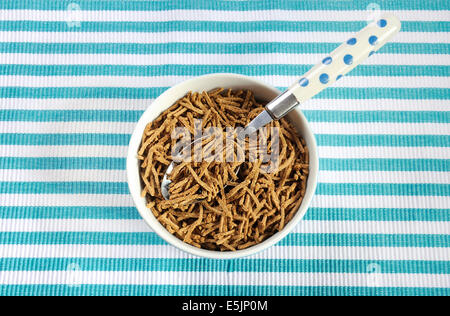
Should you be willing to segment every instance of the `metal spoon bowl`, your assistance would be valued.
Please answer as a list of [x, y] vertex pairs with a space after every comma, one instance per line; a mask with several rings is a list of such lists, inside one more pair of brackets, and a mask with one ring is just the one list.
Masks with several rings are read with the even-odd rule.
[[[170, 173], [172, 172], [176, 164], [175, 160], [177, 160], [178, 159], [174, 159], [168, 167], [163, 177], [161, 184], [161, 192], [164, 198], [164, 199], [169, 200], [170, 198], [170, 191], [169, 193], [170, 186], [172, 182], [169, 178]], [[209, 136], [206, 136], [201, 138], [197, 139], [189, 144], [190, 147], [195, 146], [196, 143], [201, 141], [207, 137]], [[237, 175], [240, 170], [240, 166], [239, 165], [235, 173]], [[242, 134], [239, 134], [237, 138], [242, 137]], [[181, 153], [180, 155], [177, 157], [181, 157]], [[227, 187], [226, 185], [225, 188]]]

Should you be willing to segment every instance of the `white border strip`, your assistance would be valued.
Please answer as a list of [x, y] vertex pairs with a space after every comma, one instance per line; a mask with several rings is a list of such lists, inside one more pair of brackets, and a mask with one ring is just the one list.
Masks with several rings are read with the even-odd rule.
[[[426, 234], [430, 235], [437, 234], [447, 234], [450, 230], [450, 222], [420, 222], [414, 221], [410, 222], [400, 221], [396, 222], [386, 221], [327, 221], [303, 220], [294, 228], [293, 232], [297, 233], [320, 234], [396, 234]], [[3, 219], [1, 219], [0, 231], [5, 232], [101, 232], [124, 233], [133, 233], [150, 232], [152, 231], [143, 220], [121, 220], [99, 219]]]
[[[307, 260], [383, 260], [413, 260], [436, 261], [450, 261], [450, 253], [447, 249], [406, 247], [372, 247], [368, 249], [361, 247], [308, 246], [276, 246], [268, 248], [264, 251], [249, 257], [249, 259], [297, 259], [301, 258]], [[169, 245], [1, 245], [0, 250], [0, 257], [5, 258], [81, 258], [180, 258], [198, 259], [198, 257], [189, 254]]]
[[[411, 171], [336, 171], [322, 170], [319, 174], [319, 183], [421, 183], [448, 184], [450, 177], [450, 172]], [[0, 181], [5, 182], [79, 182], [83, 181], [120, 182], [127, 182], [126, 174], [125, 170], [89, 170], [85, 169], [79, 170], [55, 169], [46, 170], [12, 169], [0, 169]]]
[[366, 286], [403, 287], [446, 288], [450, 282], [450, 275], [414, 274], [394, 274], [384, 275], [380, 273], [290, 273], [268, 272], [215, 272], [156, 271], [75, 271], [69, 269], [66, 271], [4, 271], [0, 276], [0, 284], [16, 285], [35, 284], [65, 284], [69, 286], [75, 286], [79, 284], [94, 284], [115, 285], [124, 284], [132, 285], [159, 284], [182, 285], [229, 285], [240, 286], [244, 285], [261, 286], [269, 285], [286, 286], [347, 286], [362, 287]]
[[[136, 110], [143, 111], [151, 105], [154, 99], [92, 99], [88, 98], [84, 99], [44, 99], [22, 98], [0, 98], [0, 109], [7, 109], [44, 110]], [[302, 110], [333, 110], [356, 111], [376, 111], [380, 110], [397, 111], [450, 111], [450, 104], [449, 100], [426, 100], [388, 99], [322, 99], [314, 98], [302, 105]]]
[[[277, 53], [221, 54], [190, 54], [186, 53], [154, 54], [45, 54], [21, 53], [0, 53], [0, 64], [62, 65], [76, 65], [80, 64], [87, 65], [156, 65], [179, 64], [236, 65], [279, 64], [292, 64], [296, 65], [301, 64], [315, 64], [324, 58], [327, 53], [308, 54], [299, 53]], [[450, 65], [450, 61], [447, 54], [375, 54], [364, 62], [369, 65]]]
[[383, 158], [392, 159], [448, 159], [450, 156], [450, 148], [432, 147], [386, 147], [382, 146], [378, 147], [365, 146], [355, 147], [320, 146], [319, 146], [318, 149], [319, 158], [353, 159], [365, 159], [376, 158], [385, 159]]
[[[324, 146], [319, 146], [318, 154], [320, 158], [353, 159], [368, 159], [372, 158], [389, 159], [448, 159], [450, 156], [450, 148], [432, 147], [372, 147], [368, 146], [354, 147]], [[126, 158], [127, 146], [105, 146], [99, 145], [77, 146], [66, 146], [2, 145], [0, 147], [0, 157], [96, 157], [119, 158]]]
[[0, 157], [41, 157], [45, 158], [62, 157], [75, 157], [116, 158], [126, 158], [128, 146], [112, 146], [92, 145], [82, 146], [78, 145], [74, 146], [61, 146], [17, 145], [0, 145]]
[[[8, 31], [0, 31], [0, 42], [19, 42], [42, 43], [151, 43], [178, 42], [192, 43], [201, 42], [241, 43], [258, 42], [321, 42], [340, 43], [354, 35], [354, 32], [324, 32], [318, 31], [314, 32], [308, 31], [303, 32], [280, 31], [229, 32], [181, 31], [159, 32], [75, 32], [79, 29], [73, 29], [73, 31], [63, 32]], [[404, 43], [450, 43], [450, 38], [446, 32], [401, 32], [393, 40], [393, 42]]]
[[[379, 123], [375, 122], [357, 123], [323, 122], [310, 122], [310, 126], [316, 135], [324, 134], [343, 135], [375, 135], [379, 134], [388, 135], [450, 135], [450, 124], [442, 123]], [[33, 134], [37, 133], [50, 134], [59, 133], [63, 134], [82, 133], [130, 134], [132, 133], [135, 126], [135, 122], [105, 122], [97, 121], [51, 122], [7, 121], [0, 121], [0, 133], [16, 133]]]
[[[0, 86], [11, 87], [118, 87], [141, 88], [166, 87], [173, 86], [192, 77], [190, 76], [97, 76], [23, 76], [12, 75], [0, 76]], [[449, 86], [449, 80], [441, 77], [425, 76], [421, 76], [419, 81], [416, 77], [404, 76], [345, 76], [333, 85], [336, 87], [361, 88], [385, 88], [387, 82], [390, 88], [440, 88], [447, 89]], [[264, 76], [256, 76], [256, 78], [277, 87], [286, 87], [290, 86], [298, 80], [302, 74], [292, 76], [282, 76], [278, 75]]]
[[424, 183], [445, 184], [449, 184], [450, 172], [410, 171], [336, 171], [320, 170], [318, 179], [319, 183]]
[[[310, 207], [341, 208], [412, 208], [443, 209], [447, 208], [450, 204], [450, 197], [444, 196], [387, 196], [383, 195], [377, 196], [357, 195], [318, 195], [316, 194], [311, 203]], [[118, 207], [132, 207], [134, 204], [129, 194], [31, 194], [0, 194], [0, 206], [89, 206]]]

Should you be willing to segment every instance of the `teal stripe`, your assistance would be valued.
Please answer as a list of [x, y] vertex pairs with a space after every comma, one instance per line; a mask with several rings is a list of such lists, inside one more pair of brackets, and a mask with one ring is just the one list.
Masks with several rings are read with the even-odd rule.
[[[97, 21], [93, 22], [81, 21], [81, 27], [70, 27], [67, 22], [63, 21], [58, 22], [52, 21], [9, 21], [5, 20], [0, 22], [0, 31], [52, 32], [147, 32], [151, 33], [170, 32], [260, 32], [276, 31], [283, 32], [315, 32], [357, 32], [367, 25], [367, 21], [283, 21], [279, 20], [265, 21], [247, 21], [243, 22], [237, 21], [226, 22], [222, 21], [187, 21], [181, 20], [175, 21], [153, 22], [135, 22], [131, 21], [121, 22], [117, 21], [111, 22]], [[402, 21], [402, 32], [450, 32], [450, 22], [444, 21]]]
[[[334, 221], [414, 221], [445, 222], [450, 221], [450, 209], [417, 209], [395, 208], [327, 208], [311, 207], [302, 219], [307, 220]], [[5, 219], [102, 219], [125, 220], [131, 220], [142, 219], [134, 207], [104, 207], [74, 206], [70, 207], [34, 206], [0, 206], [0, 218]]]
[[[326, 111], [318, 110], [302, 110], [310, 122], [339, 122], [352, 123], [365, 122], [374, 123], [378, 122], [401, 123], [450, 123], [450, 111], [348, 111], [330, 110]], [[0, 121], [21, 121], [44, 122], [109, 122], [137, 122], [144, 111], [130, 110], [21, 110], [0, 110]]]
[[[281, 246], [325, 246], [348, 247], [420, 247], [443, 248], [450, 247], [450, 235], [446, 235], [432, 234], [428, 235], [420, 234], [339, 234], [333, 233], [321, 234], [291, 233], [276, 245]], [[21, 244], [48, 245], [67, 244], [112, 245], [165, 245], [166, 243], [159, 236], [152, 232], [132, 233], [90, 232], [0, 232], [0, 244]]]
[[[239, 65], [189, 65], [177, 64], [144, 66], [134, 65], [39, 65], [17, 64], [0, 64], [0, 73], [4, 75], [49, 76], [142, 76], [195, 76], [213, 73], [236, 73], [251, 76], [267, 76], [276, 75], [299, 76], [309, 70], [314, 65], [310, 64], [298, 64], [294, 65], [286, 64]], [[351, 72], [351, 76], [433, 76], [446, 77], [450, 76], [450, 66], [444, 65], [360, 65]]]
[[387, 287], [351, 287], [347, 286], [343, 287], [321, 286], [279, 286], [227, 285], [84, 285], [73, 287], [66, 285], [49, 285], [42, 284], [38, 285], [0, 285], [0, 295], [5, 296], [55, 296], [59, 295], [70, 296], [184, 296], [446, 296], [450, 295], [450, 289], [446, 288], [435, 288]]
[[[82, 157], [81, 157], [0, 157], [0, 169], [51, 170], [75, 170], [79, 169], [86, 170], [92, 169], [101, 170], [125, 170], [125, 158]], [[335, 170], [348, 171], [352, 170], [363, 171], [439, 171], [450, 172], [450, 159], [380, 159], [376, 158], [368, 159], [347, 159], [321, 158], [319, 164], [321, 170]], [[126, 154], [124, 148], [124, 155]]]
[[[382, 195], [389, 196], [394, 195], [417, 196], [446, 196], [450, 195], [450, 184], [415, 184], [393, 183], [318, 183], [316, 191], [316, 195]], [[0, 182], [0, 194], [129, 194], [127, 182], [87, 182]]]
[[[76, 0], [82, 10], [103, 10], [126, 11], [155, 11], [178, 10], [196, 10], [233, 11], [276, 10], [353, 10], [364, 11], [369, 4], [373, 4], [373, 0], [345, 1], [310, 0], [294, 1], [284, 1], [280, 0], [268, 1], [256, 1], [252, 0], [242, 1], [220, 1], [220, 5], [215, 2], [204, 0], [159, 1], [120, 1], [114, 0], [110, 1], [96, 0]], [[379, 1], [383, 10], [448, 10], [450, 6], [448, 0], [436, 0], [428, 3], [420, 0], [397, 0], [395, 1]], [[57, 0], [40, 0], [28, 1], [4, 0], [0, 2], [0, 9], [59, 10], [66, 10], [69, 2]]]
[[[23, 87], [0, 87], [0, 98], [61, 98], [65, 99], [80, 98], [104, 98], [127, 99], [152, 99], [157, 97], [167, 89], [167, 87], [137, 88], [111, 87], [53, 87], [45, 88]], [[448, 100], [450, 97], [450, 89], [442, 88], [347, 88], [329, 87], [315, 97], [321, 99], [407, 99], [417, 100], [432, 99]], [[277, 87], [284, 92], [285, 87]]]
[[[338, 47], [340, 43], [310, 42], [272, 42], [238, 43], [224, 43], [216, 42], [212, 43], [198, 42], [194, 43], [178, 42], [144, 44], [134, 43], [40, 43], [18, 42], [2, 42], [0, 45], [0, 53], [22, 53], [45, 54], [139, 54], [144, 55], [177, 53], [194, 54], [256, 54], [279, 53], [291, 53], [295, 54], [320, 53], [326, 54]], [[378, 53], [409, 54], [450, 54], [450, 44], [444, 43], [388, 43], [380, 49]]]
[[123, 259], [115, 258], [0, 258], [0, 271], [66, 271], [70, 265], [77, 264], [82, 271], [171, 271], [206, 272], [273, 272], [296, 273], [367, 273], [369, 265], [378, 264], [380, 268], [380, 273], [394, 274], [398, 273], [417, 274], [450, 274], [450, 263], [446, 261], [420, 261], [404, 260], [400, 261], [376, 260], [312, 260], [290, 259], [247, 259], [225, 260], [199, 259], [145, 258], [146, 259], [130, 258]]
[[[450, 146], [450, 136], [444, 135], [345, 135], [317, 134], [316, 138], [319, 146], [374, 146], [427, 147], [446, 147]], [[0, 144], [3, 145], [105, 145], [124, 146], [128, 145], [130, 134], [29, 134], [4, 133], [0, 135]]]

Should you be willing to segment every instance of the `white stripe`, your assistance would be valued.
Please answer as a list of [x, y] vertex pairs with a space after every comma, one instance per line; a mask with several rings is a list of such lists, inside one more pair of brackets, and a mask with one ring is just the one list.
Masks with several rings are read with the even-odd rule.
[[[12, 98], [0, 98], [0, 109], [16, 109], [39, 110], [139, 110], [143, 111], [150, 106], [154, 99], [88, 99], [54, 99]], [[396, 99], [324, 99], [314, 98], [301, 105], [303, 110], [336, 110], [359, 111], [389, 110], [394, 111], [450, 111], [450, 104], [449, 100], [418, 100]]]
[[[318, 234], [410, 234], [447, 234], [450, 230], [450, 222], [422, 222], [414, 221], [410, 222], [402, 221], [395, 222], [389, 221], [333, 221], [303, 220], [294, 228], [293, 232], [297, 233]], [[2, 219], [0, 225], [0, 232], [94, 232], [133, 233], [150, 232], [152, 231], [143, 220], [130, 220], [88, 219]]]
[[[8, 98], [0, 98], [0, 109], [16, 109], [39, 110], [131, 110], [138, 110], [142, 111], [151, 105], [154, 99], [100, 99], [102, 98], [94, 99], [89, 98], [83, 99], [84, 98], [51, 99], [39, 98], [41, 99], [25, 98]], [[442, 109], [441, 101], [438, 101], [437, 108]]]
[[[450, 156], [450, 147], [371, 147], [367, 146], [357, 147], [319, 146], [318, 153], [321, 158], [354, 159], [386, 158], [391, 159], [448, 159]], [[39, 146], [17, 145], [0, 145], [0, 157], [97, 157], [126, 158], [127, 152], [127, 146], [104, 146], [98, 145], [80, 146]]]
[[134, 206], [131, 195], [127, 194], [120, 195], [116, 194], [38, 194], [0, 194], [0, 206], [89, 206], [118, 207], [129, 207]]
[[319, 158], [353, 159], [369, 159], [374, 158], [405, 159], [448, 159], [450, 156], [450, 148], [432, 147], [371, 147], [369, 146], [353, 147], [323, 146], [319, 146], [318, 149]]
[[[0, 86], [17, 87], [138, 87], [150, 88], [155, 87], [169, 87], [192, 78], [191, 76], [159, 76], [155, 77], [125, 76], [0, 76]], [[370, 76], [366, 77], [346, 76], [333, 85], [337, 87], [347, 87], [351, 88], [366, 87], [377, 87], [384, 88], [389, 81], [389, 88], [448, 88], [450, 85], [450, 79], [440, 77], [422, 76], [420, 80], [415, 77], [404, 77], [394, 76], [390, 77], [382, 76]], [[290, 86], [297, 81], [301, 74], [297, 76], [281, 76], [277, 75], [269, 76], [256, 76], [256, 78], [277, 87], [285, 87]]]
[[[90, 65], [155, 65], [178, 64], [238, 65], [269, 64], [315, 64], [323, 58], [326, 54], [299, 54], [285, 53], [232, 54], [185, 54], [181, 53], [165, 54], [58, 54], [7, 53], [0, 53], [0, 64], [17, 64], [50, 65], [60, 64], [65, 65], [75, 65], [79, 64]], [[450, 61], [447, 55], [443, 54], [375, 54], [365, 61], [365, 65], [450, 65]]]
[[68, 271], [3, 271], [0, 277], [0, 284], [18, 285], [31, 284], [96, 284], [115, 285], [124, 284], [132, 285], [159, 284], [182, 285], [245, 285], [262, 286], [266, 285], [289, 286], [346, 286], [363, 287], [367, 286], [400, 287], [415, 287], [446, 288], [450, 282], [450, 275], [414, 274], [393, 274], [385, 275], [378, 273], [374, 275], [370, 273], [291, 273], [265, 272], [214, 272], [158, 271], [81, 271], [72, 271], [68, 265]]
[[[445, 248], [385, 247], [345, 247], [323, 246], [279, 246], [277, 245], [248, 258], [250, 259], [297, 259], [301, 258], [305, 260], [388, 260], [414, 260], [437, 261], [450, 261], [450, 252]], [[199, 259], [198, 257], [185, 253], [170, 245], [18, 245], [9, 245], [5, 244], [0, 246], [0, 257], [5, 258], [11, 257], [16, 258], [108, 258], [193, 258]]]
[[[354, 111], [434, 111], [450, 111], [450, 100], [416, 100], [394, 99], [384, 99], [380, 98], [374, 99], [322, 99], [314, 98], [301, 105], [303, 110], [331, 110]], [[4, 101], [8, 103], [10, 101]]]
[[345, 195], [318, 195], [316, 194], [311, 203], [311, 207], [340, 208], [426, 208], [431, 209], [435, 208], [440, 209], [446, 209], [450, 204], [450, 196], [445, 196], [382, 196], [384, 195], [376, 196], [363, 195], [359, 196]]
[[411, 171], [335, 171], [321, 170], [319, 173], [319, 182], [322, 183], [433, 183], [448, 184], [450, 181], [450, 172]]
[[0, 133], [36, 133], [36, 132], [45, 134], [60, 133], [66, 134], [77, 133], [95, 133], [118, 134], [131, 134], [133, 131], [136, 124], [135, 122], [87, 122], [80, 121], [70, 122], [33, 122], [13, 121], [1, 122]]
[[[319, 174], [319, 182], [322, 183], [423, 183], [448, 184], [450, 181], [450, 172], [410, 171], [337, 171], [321, 170]], [[117, 182], [127, 182], [126, 174], [125, 170], [88, 170], [84, 169], [78, 170], [52, 169], [48, 170], [10, 169], [0, 169], [0, 181], [9, 182], [32, 182], [37, 181], [41, 182], [88, 181]]]
[[361, 134], [373, 134], [396, 135], [450, 135], [450, 124], [444, 123], [379, 123], [375, 122], [355, 123], [316, 122], [309, 122], [310, 125], [315, 134], [343, 134], [347, 135], [350, 134], [354, 135]]
[[[78, 32], [74, 29], [75, 32], [46, 32], [24, 31], [0, 31], [0, 42], [20, 42], [43, 43], [156, 43], [177, 42], [194, 43], [198, 42], [237, 43], [280, 42], [316, 42], [341, 43], [352, 36], [355, 32], [324, 32], [300, 31], [296, 32], [288, 31], [263, 31], [241, 32], [218, 32], [192, 31], [146, 32]], [[401, 32], [394, 38], [392, 42], [403, 43], [449, 43], [450, 39], [447, 32]]]
[[[450, 135], [450, 124], [440, 123], [372, 123], [374, 122], [360, 123], [310, 122], [310, 126], [315, 134], [353, 135], [370, 134], [401, 135]], [[136, 123], [132, 122], [102, 122], [96, 121], [92, 122], [88, 121], [60, 122], [45, 122], [1, 121], [0, 133], [28, 133], [35, 134], [36, 132], [46, 134], [60, 133], [65, 134], [82, 133], [132, 134]]]
[[73, 146], [39, 146], [17, 145], [0, 145], [0, 157], [97, 157], [120, 158], [125, 158], [127, 154], [127, 146], [107, 146], [95, 145], [83, 146], [79, 145]]
[[[345, 196], [323, 195], [315, 195], [310, 206], [315, 207], [342, 208], [416, 208], [439, 209], [446, 209], [450, 203], [450, 197], [444, 196], [365, 196], [367, 195], [355, 196], [351, 195]], [[0, 194], [0, 206], [97, 206], [110, 207], [119, 206], [128, 207], [135, 206], [129, 194], [25, 194], [17, 194]]]
[[42, 182], [73, 182], [86, 181], [117, 182], [127, 182], [126, 171], [124, 170], [87, 170], [89, 169], [72, 170], [50, 169], [51, 170], [21, 169], [0, 169], [0, 181], [25, 182], [31, 182], [35, 181]]
[[[252, 10], [246, 11], [200, 10], [184, 10], [156, 11], [131, 11], [85, 10], [81, 7], [82, 10], [79, 16], [81, 21], [92, 22], [106, 21], [127, 22], [131, 21], [142, 22], [157, 22], [187, 20], [218, 21], [261, 21], [280, 20], [276, 17], [283, 17], [283, 21], [363, 21], [374, 15], [373, 11], [369, 11], [362, 7], [358, 10]], [[0, 16], [2, 20], [21, 21], [68, 21], [72, 16], [65, 10], [0, 10]], [[396, 14], [402, 21], [444, 21], [448, 20], [448, 11], [444, 10], [394, 10], [389, 12]]]
[[[16, 109], [39, 110], [139, 110], [143, 111], [150, 106], [154, 99], [88, 99], [43, 99], [21, 98], [0, 98], [0, 109]], [[397, 99], [367, 99], [363, 100], [359, 99], [312, 99], [302, 105], [302, 109], [307, 110], [336, 110], [359, 111], [387, 110], [398, 111], [450, 111], [450, 102], [447, 100], [419, 100]]]

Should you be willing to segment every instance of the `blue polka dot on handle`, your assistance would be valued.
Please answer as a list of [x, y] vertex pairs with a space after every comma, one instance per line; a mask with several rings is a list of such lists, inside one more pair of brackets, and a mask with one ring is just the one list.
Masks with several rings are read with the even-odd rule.
[[372, 45], [376, 45], [378, 40], [377, 36], [373, 36], [375, 35], [369, 37], [369, 43]]
[[329, 78], [328, 74], [324, 73], [320, 75], [319, 79], [322, 84], [327, 84], [329, 80]]
[[371, 56], [375, 53], [375, 51], [371, 51], [368, 56], [370, 57]]
[[357, 39], [355, 38], [350, 38], [347, 42], [347, 44], [351, 45], [355, 45], [357, 43]]
[[309, 84], [309, 80], [306, 78], [301, 78], [299, 81], [300, 86], [305, 87]]
[[323, 59], [322, 63], [326, 65], [328, 65], [332, 63], [332, 59], [331, 57], [327, 57]]
[[348, 54], [344, 56], [343, 60], [345, 64], [350, 65], [353, 63], [353, 56], [349, 54]]
[[342, 75], [338, 75], [336, 79], [336, 80], [340, 80], [338, 79], [342, 78]]
[[383, 28], [384, 27], [387, 25], [387, 21], [385, 19], [381, 19], [377, 22], [378, 26], [379, 26]]

